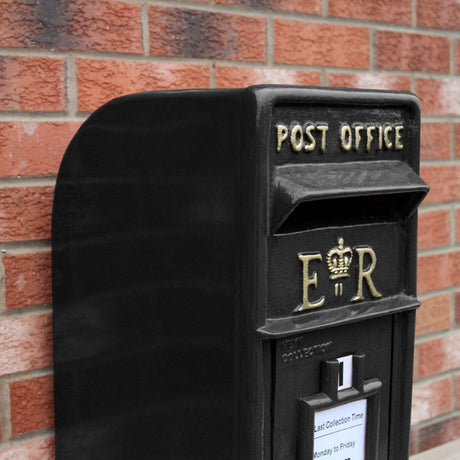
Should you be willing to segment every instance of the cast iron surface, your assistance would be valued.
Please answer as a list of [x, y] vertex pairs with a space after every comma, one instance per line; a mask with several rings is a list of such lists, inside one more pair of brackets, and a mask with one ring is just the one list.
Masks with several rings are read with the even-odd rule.
[[[53, 257], [56, 426], [56, 450], [58, 458], [124, 459], [131, 458], [184, 459], [192, 452], [199, 452], [202, 459], [226, 458], [232, 450], [233, 429], [234, 331], [234, 308], [238, 294], [236, 266], [237, 242], [235, 182], [237, 164], [235, 160], [236, 138], [228, 135], [228, 126], [218, 122], [224, 110], [228, 122], [235, 127], [239, 122], [233, 92], [227, 91], [216, 98], [208, 94], [185, 94], [178, 99], [171, 95], [142, 94], [115, 101], [92, 115], [80, 130], [67, 150], [59, 175], [53, 212]], [[189, 105], [199, 103], [200, 108], [190, 120]], [[204, 127], [213, 131], [213, 136], [206, 135]]]

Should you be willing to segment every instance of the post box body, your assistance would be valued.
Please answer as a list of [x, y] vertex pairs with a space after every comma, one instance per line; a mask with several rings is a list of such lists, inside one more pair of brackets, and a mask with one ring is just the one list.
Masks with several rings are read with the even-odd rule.
[[416, 287], [416, 209], [428, 189], [418, 176], [420, 113], [417, 99], [409, 93], [271, 86], [242, 89], [152, 92], [118, 98], [98, 110], [83, 124], [66, 151], [57, 180], [53, 213], [53, 298], [56, 434], [57, 459], [122, 459], [131, 458], [235, 460], [389, 459], [400, 460], [408, 456]]

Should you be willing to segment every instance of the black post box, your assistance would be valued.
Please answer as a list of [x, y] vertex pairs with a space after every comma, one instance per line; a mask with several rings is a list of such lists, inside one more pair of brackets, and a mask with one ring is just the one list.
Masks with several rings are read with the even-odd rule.
[[256, 460], [402, 460], [408, 457], [416, 286], [416, 209], [429, 189], [418, 176], [420, 111], [417, 98], [409, 93], [273, 86], [262, 86], [245, 89], [150, 92], [116, 99], [92, 114], [68, 146], [57, 180], [53, 214], [53, 265], [56, 443], [57, 459]]

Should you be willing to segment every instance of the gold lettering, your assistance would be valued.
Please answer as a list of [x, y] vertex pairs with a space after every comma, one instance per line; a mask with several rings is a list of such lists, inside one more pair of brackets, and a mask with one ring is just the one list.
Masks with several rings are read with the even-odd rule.
[[391, 126], [386, 126], [384, 129], [384, 139], [386, 148], [389, 149], [391, 148], [393, 144], [389, 138], [389, 133], [393, 131], [393, 127]]
[[320, 125], [315, 128], [321, 132], [321, 150], [324, 154], [326, 151], [326, 134], [328, 130], [328, 126], [326, 125]]
[[355, 150], [358, 151], [361, 139], [362, 139], [360, 133], [364, 128], [363, 126], [359, 125], [357, 126], [355, 126]]
[[280, 124], [278, 125], [277, 126], [277, 152], [280, 152], [282, 143], [287, 139], [288, 135], [288, 128], [284, 125]]
[[[377, 260], [376, 255], [374, 251], [371, 247], [367, 246], [368, 247], [360, 247], [355, 249], [358, 254], [359, 262], [358, 286], [357, 293], [352, 299], [352, 301], [358, 301], [364, 299], [363, 292], [363, 280], [365, 279], [372, 296], [375, 298], [379, 298], [382, 296], [376, 289], [372, 279], [371, 275], [374, 270], [376, 266]], [[364, 270], [364, 257], [365, 253], [369, 255], [371, 259], [371, 264]]]
[[292, 129], [291, 134], [291, 138], [290, 138], [292, 150], [296, 152], [300, 152], [302, 148], [303, 144], [303, 136], [302, 127], [299, 125], [295, 125]]
[[312, 134], [311, 133], [315, 128], [315, 126], [313, 125], [308, 125], [305, 130], [307, 136], [309, 141], [309, 144], [305, 143], [305, 148], [304, 146], [305, 151], [310, 152], [314, 150], [316, 146], [316, 142]]
[[[342, 151], [347, 152], [352, 150], [370, 153], [371, 151], [394, 150], [402, 150], [404, 147], [402, 137], [403, 135], [404, 125], [391, 125], [390, 123], [378, 124], [369, 124], [356, 122], [352, 124], [346, 123], [342, 123], [340, 129], [340, 142]], [[286, 125], [281, 123], [276, 125], [277, 133], [277, 141], [276, 150], [279, 154], [285, 141], [290, 143], [291, 150], [296, 153], [301, 151], [308, 152], [316, 152], [326, 153], [327, 149], [327, 134], [329, 130], [328, 124], [324, 122], [312, 123], [314, 122], [307, 122], [302, 125], [301, 123]]]
[[401, 135], [400, 131], [402, 131], [404, 127], [403, 125], [397, 125], [399, 126], [395, 126], [395, 150], [401, 150], [403, 149], [403, 145], [401, 141]]
[[341, 144], [342, 148], [344, 151], [348, 151], [351, 149], [352, 143], [352, 133], [351, 129], [349, 125], [343, 125], [341, 128]]
[[373, 139], [372, 132], [373, 131], [375, 130], [375, 126], [371, 126], [367, 127], [367, 136], [366, 151], [369, 152], [371, 148], [371, 144]]
[[298, 257], [301, 261], [303, 265], [303, 304], [296, 309], [296, 311], [302, 311], [306, 310], [320, 307], [324, 304], [325, 300], [324, 295], [319, 299], [315, 301], [309, 301], [309, 293], [308, 291], [310, 286], [317, 288], [318, 281], [317, 274], [314, 270], [311, 277], [309, 271], [309, 265], [311, 261], [316, 260], [322, 261], [322, 257], [320, 253], [316, 252], [311, 254], [299, 254]]

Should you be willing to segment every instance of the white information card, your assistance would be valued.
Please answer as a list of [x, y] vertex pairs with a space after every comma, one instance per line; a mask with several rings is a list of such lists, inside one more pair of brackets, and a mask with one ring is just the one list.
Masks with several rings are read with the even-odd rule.
[[340, 460], [365, 460], [365, 440], [367, 399], [362, 399], [315, 413], [315, 427], [314, 438], [313, 459]]

